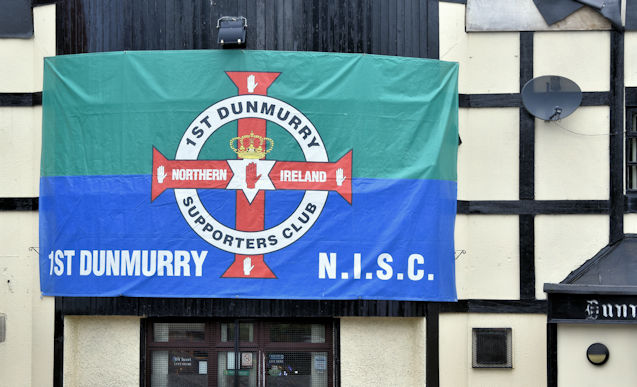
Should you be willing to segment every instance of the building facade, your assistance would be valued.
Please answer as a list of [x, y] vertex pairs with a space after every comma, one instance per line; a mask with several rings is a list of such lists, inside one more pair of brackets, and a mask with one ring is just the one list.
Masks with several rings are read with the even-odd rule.
[[[0, 166], [0, 224], [3, 242], [0, 252], [0, 317], [5, 337], [0, 342], [0, 386], [171, 385], [181, 369], [191, 385], [275, 385], [281, 381], [267, 372], [273, 364], [295, 364], [298, 385], [331, 386], [403, 385], [408, 386], [564, 386], [608, 383], [617, 386], [633, 386], [637, 370], [630, 366], [637, 339], [633, 326], [634, 288], [631, 242], [637, 231], [634, 198], [637, 187], [637, 46], [637, 3], [623, 1], [620, 27], [587, 6], [548, 26], [531, 1], [515, 1], [520, 18], [512, 18], [509, 2], [415, 0], [381, 1], [219, 1], [215, 2], [40, 0], [27, 7], [32, 19], [32, 34], [10, 31], [0, 38], [0, 127], [4, 162]], [[359, 300], [331, 301], [101, 297], [41, 297], [39, 281], [38, 211], [43, 57], [109, 51], [218, 49], [216, 19], [228, 15], [248, 18], [246, 50], [347, 52], [437, 59], [459, 63], [458, 201], [455, 231], [457, 302]], [[563, 76], [575, 82], [582, 91], [582, 103], [573, 114], [556, 122], [534, 118], [524, 107], [520, 91], [529, 80], [542, 75]], [[610, 353], [607, 363], [597, 367], [587, 360], [586, 351], [592, 343], [603, 343]], [[246, 371], [229, 365], [245, 353]], [[611, 272], [616, 258], [626, 278]]]

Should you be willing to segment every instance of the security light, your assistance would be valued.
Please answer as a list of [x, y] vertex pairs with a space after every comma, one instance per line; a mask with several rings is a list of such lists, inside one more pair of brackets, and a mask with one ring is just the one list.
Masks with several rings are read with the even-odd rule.
[[217, 26], [218, 32], [217, 43], [219, 44], [224, 48], [245, 48], [247, 23], [247, 19], [242, 16], [223, 16], [217, 20]]

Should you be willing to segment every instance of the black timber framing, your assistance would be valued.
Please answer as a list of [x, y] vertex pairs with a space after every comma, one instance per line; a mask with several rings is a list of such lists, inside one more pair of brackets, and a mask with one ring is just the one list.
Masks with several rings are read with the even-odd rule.
[[[525, 109], [520, 106], [519, 111], [519, 200], [534, 200], [535, 136], [535, 118]], [[534, 220], [534, 214], [520, 214], [518, 219], [519, 225], [519, 298], [525, 300], [535, 300], [535, 260], [534, 247], [535, 243]], [[526, 82], [533, 78], [533, 32], [520, 32], [520, 68], [519, 79], [520, 91]]]
[[[439, 376], [440, 365], [439, 352], [439, 306], [430, 302], [427, 306], [426, 329], [426, 367], [425, 385], [432, 387], [440, 387]], [[428, 57], [434, 59], [439, 59], [439, 5], [438, 0], [428, 0], [428, 17], [427, 22], [428, 34], [427, 49]]]
[[190, 317], [255, 318], [285, 318], [300, 317], [307, 318], [362, 317], [429, 317], [430, 305], [435, 304], [439, 313], [546, 313], [546, 300], [515, 300], [469, 299], [452, 302], [441, 302], [437, 303], [410, 301], [355, 300], [330, 301], [325, 300], [264, 300], [229, 299], [151, 298], [109, 297], [56, 297], [56, 310], [62, 315], [101, 315], [105, 316], [124, 315], [146, 317], [173, 317], [177, 316]]
[[547, 387], [556, 387], [557, 385], [558, 368], [557, 365], [557, 324], [551, 323], [547, 323]]
[[22, 93], [0, 93], [0, 106], [36, 106], [42, 104], [42, 92], [26, 92]]
[[[523, 107], [520, 93], [493, 93], [491, 94], [459, 94], [459, 107], [464, 108], [516, 107]], [[600, 106], [609, 105], [611, 96], [610, 92], [583, 92], [581, 106]]]
[[57, 0], [32, 0], [32, 7], [40, 6], [45, 5], [56, 4], [57, 2]]
[[439, 369], [440, 371], [439, 362], [439, 337], [440, 333], [439, 328], [439, 314], [440, 308], [439, 304], [431, 303], [427, 305], [426, 336], [426, 382], [426, 386], [435, 387], [440, 387]]
[[122, 297], [56, 297], [56, 306], [63, 315], [123, 315], [153, 317], [224, 317], [245, 318], [283, 318], [304, 317], [309, 318], [353, 316], [395, 317], [426, 317], [427, 309], [427, 302], [409, 301], [345, 300], [284, 300], [184, 298], [144, 298]]
[[438, 0], [428, 0], [427, 21], [427, 57], [433, 59], [439, 59], [439, 4]]
[[468, 300], [458, 300], [457, 302], [439, 303], [439, 313], [500, 313], [523, 314], [545, 314], [547, 310], [547, 302], [544, 300], [497, 300], [491, 299], [487, 300], [472, 299]]
[[215, 24], [221, 15], [240, 15], [248, 18], [246, 49], [363, 53], [427, 58], [438, 58], [438, 0], [399, 0], [395, 1], [363, 0], [344, 2], [336, 0], [314, 0], [280, 1], [248, 0], [244, 1], [228, 0], [189, 2], [177, 2], [170, 0], [154, 0], [149, 7], [148, 2], [117, 0], [97, 2], [89, 0], [57, 0], [57, 54], [133, 50], [205, 49], [218, 48]]
[[613, 244], [623, 238], [624, 234], [623, 228], [624, 206], [624, 164], [624, 107], [624, 34], [614, 29], [611, 33], [610, 56], [610, 90], [611, 94], [610, 113], [610, 147], [609, 151], [610, 179], [609, 185], [610, 189], [610, 206], [609, 227], [610, 231], [609, 244]]
[[[475, 215], [479, 214], [486, 215], [526, 215], [549, 214], [555, 215], [564, 214], [609, 214], [610, 202], [606, 200], [507, 200], [481, 201], [473, 201], [459, 200], [457, 203], [457, 214]], [[0, 211], [37, 211], [39, 204], [39, 197], [16, 197], [14, 198], [0, 198]], [[633, 212], [637, 211], [637, 202], [628, 196], [625, 204], [627, 212]]]
[[57, 297], [55, 298], [54, 315], [54, 341], [53, 380], [53, 387], [63, 387], [63, 362], [64, 340], [64, 314], [62, 301]]
[[0, 198], [0, 211], [37, 211], [39, 204], [39, 198], [35, 197], [17, 197], [15, 198]]
[[519, 275], [520, 299], [525, 300], [535, 300], [535, 254], [534, 245], [535, 247], [534, 215], [520, 215], [518, 219], [519, 227]]
[[609, 212], [610, 202], [606, 200], [511, 200], [489, 201], [467, 201], [459, 200], [457, 206], [457, 214], [464, 214], [503, 215], [527, 215], [550, 214], [554, 215], [565, 214], [606, 214]]

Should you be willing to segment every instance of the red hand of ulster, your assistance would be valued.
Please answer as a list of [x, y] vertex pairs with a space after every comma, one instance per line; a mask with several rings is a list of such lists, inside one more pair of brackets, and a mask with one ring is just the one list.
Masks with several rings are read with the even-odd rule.
[[246, 185], [248, 189], [252, 189], [255, 188], [255, 185], [257, 181], [261, 178], [261, 175], [257, 175], [257, 168], [256, 163], [252, 162], [246, 166]]

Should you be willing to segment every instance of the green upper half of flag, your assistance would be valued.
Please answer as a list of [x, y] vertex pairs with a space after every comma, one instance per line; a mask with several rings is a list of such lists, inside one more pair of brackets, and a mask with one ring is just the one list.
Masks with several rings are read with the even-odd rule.
[[[311, 121], [323, 140], [330, 161], [336, 161], [350, 150], [354, 151], [353, 178], [428, 179], [456, 180], [458, 124], [457, 64], [435, 60], [371, 55], [302, 52], [219, 50], [196, 51], [157, 51], [117, 52], [63, 56], [46, 58], [44, 66], [42, 176], [103, 175], [136, 175], [152, 173], [152, 148], [156, 147], [169, 159], [173, 159], [184, 132], [199, 114], [214, 103], [238, 94], [238, 89], [225, 72], [234, 71], [279, 72], [279, 76], [268, 89], [268, 96], [281, 100], [297, 109]], [[207, 141], [199, 156], [203, 160], [235, 159], [236, 155], [228, 145], [231, 138], [237, 136], [237, 124], [235, 120], [216, 131]], [[276, 145], [266, 158], [276, 160], [303, 161], [303, 154], [292, 136], [274, 123], [268, 121], [267, 134]]]

